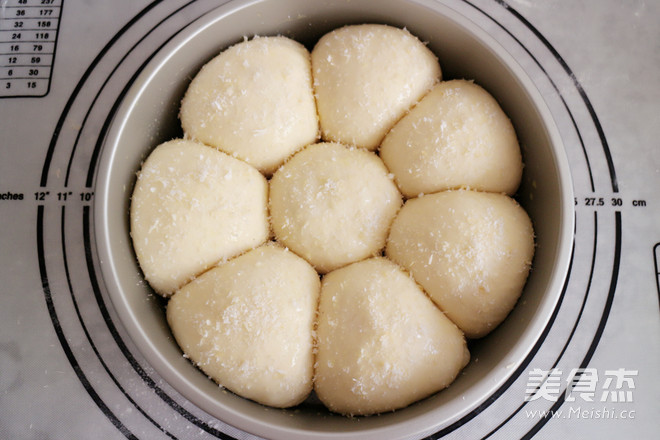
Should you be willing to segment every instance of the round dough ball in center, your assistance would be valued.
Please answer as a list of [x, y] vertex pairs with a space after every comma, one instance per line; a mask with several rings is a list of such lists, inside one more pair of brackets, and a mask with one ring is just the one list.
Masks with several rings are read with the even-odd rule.
[[277, 240], [309, 261], [319, 272], [323, 273], [379, 253], [383, 248], [390, 225], [402, 202], [402, 198], [383, 163], [374, 153], [333, 143], [323, 143], [310, 146], [295, 155], [273, 175], [270, 184], [270, 206], [272, 226]]

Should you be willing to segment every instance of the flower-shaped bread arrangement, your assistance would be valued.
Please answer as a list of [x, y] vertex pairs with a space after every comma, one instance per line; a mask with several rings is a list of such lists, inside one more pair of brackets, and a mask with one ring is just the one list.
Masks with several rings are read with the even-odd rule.
[[496, 101], [480, 86], [468, 80], [442, 81], [439, 60], [421, 41], [406, 30], [385, 25], [367, 24], [342, 27], [323, 35], [310, 53], [303, 45], [283, 36], [249, 38], [224, 50], [201, 69], [188, 88], [179, 110], [184, 136], [157, 146], [143, 163], [132, 195], [130, 218], [132, 241], [144, 276], [155, 291], [167, 299], [167, 321], [184, 355], [218, 384], [239, 395], [271, 407], [286, 408], [302, 403], [313, 392], [329, 410], [350, 416], [376, 414], [401, 408], [449, 386], [470, 359], [466, 339], [483, 337], [504, 320], [520, 296], [532, 263], [535, 238], [529, 216], [512, 198], [521, 180], [522, 159], [514, 128]]

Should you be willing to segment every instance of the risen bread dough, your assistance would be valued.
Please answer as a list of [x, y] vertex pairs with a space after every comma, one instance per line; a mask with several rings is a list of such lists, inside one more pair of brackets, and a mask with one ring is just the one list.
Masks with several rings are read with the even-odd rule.
[[394, 123], [440, 79], [441, 71], [436, 57], [424, 44], [406, 30], [378, 24], [366, 24], [342, 27], [323, 36], [314, 47], [311, 55], [315, 92], [323, 139], [374, 150]]
[[395, 125], [382, 142], [379, 155], [394, 175], [399, 188], [406, 197], [413, 197], [421, 193], [430, 193], [448, 189], [467, 187], [476, 190], [514, 194], [520, 182], [522, 171], [522, 162], [520, 150], [512, 124], [492, 96], [482, 88], [472, 82], [463, 80], [440, 82], [405, 116]]
[[520, 295], [529, 271], [534, 251], [534, 241], [531, 221], [524, 210], [507, 195], [460, 190], [443, 192], [408, 200], [393, 222], [386, 250], [387, 256], [410, 271], [416, 280], [454, 323], [470, 338], [478, 338], [490, 332], [507, 316]]
[[309, 53], [301, 44], [284, 37], [257, 37], [252, 40], [241, 42], [227, 49], [204, 66], [189, 86], [181, 105], [180, 118], [186, 135], [248, 162], [267, 174], [271, 173], [292, 153], [317, 139], [318, 133], [318, 121], [312, 89]]
[[319, 291], [319, 277], [309, 264], [292, 253], [272, 244], [268, 244], [249, 252], [203, 274], [174, 294], [167, 305], [167, 318], [177, 342], [190, 359], [202, 370], [221, 385], [242, 396], [270, 406], [285, 407], [296, 405], [305, 399], [312, 389], [313, 364], [313, 342], [312, 331]]
[[[167, 142], [154, 150], [139, 173], [131, 205], [131, 233], [135, 250], [147, 281], [159, 294], [168, 297], [167, 320], [184, 355], [216, 382], [241, 396], [275, 408], [298, 405], [315, 389], [319, 399], [332, 411], [348, 415], [367, 415], [400, 409], [448, 386], [470, 359], [465, 337], [476, 338], [487, 334], [503, 320], [516, 302], [528, 274], [534, 249], [532, 225], [524, 210], [503, 193], [514, 194], [521, 178], [521, 157], [513, 127], [493, 98], [477, 85], [464, 80], [440, 83], [441, 71], [436, 57], [409, 31], [382, 25], [355, 25], [337, 29], [320, 38], [311, 55], [302, 45], [284, 37], [256, 37], [234, 45], [206, 64], [192, 81], [181, 104], [180, 116], [186, 139]], [[271, 227], [278, 244], [267, 243]], [[429, 194], [402, 204], [402, 193], [408, 198]], [[467, 188], [500, 194], [479, 193], [455, 188]]]
[[374, 153], [333, 143], [322, 143], [312, 145], [297, 153], [274, 174], [270, 182], [270, 205], [271, 223], [277, 240], [306, 259], [319, 271], [323, 273], [380, 252], [384, 246], [390, 224], [401, 204], [401, 196], [382, 162]]
[[322, 282], [317, 332], [318, 350], [315, 368], [315, 391], [322, 402], [333, 411], [349, 415], [367, 415], [401, 408], [448, 386], [470, 359], [463, 334], [429, 299], [411, 277], [390, 261], [379, 257], [352, 264], [325, 275]]
[[160, 145], [148, 157], [139, 173], [132, 197], [130, 212], [131, 235], [138, 260], [146, 279], [157, 292], [166, 296], [200, 273], [218, 262], [261, 244], [268, 238], [269, 230], [267, 215], [267, 181], [255, 168], [216, 150], [191, 141], [173, 140]]

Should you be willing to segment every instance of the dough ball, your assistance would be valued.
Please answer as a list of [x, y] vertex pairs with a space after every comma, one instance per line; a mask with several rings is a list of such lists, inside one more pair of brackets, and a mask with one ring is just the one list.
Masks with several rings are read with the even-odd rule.
[[389, 260], [379, 257], [352, 264], [325, 275], [322, 282], [317, 331], [318, 347], [315, 369], [315, 391], [322, 402], [333, 411], [349, 415], [369, 415], [404, 407], [448, 386], [468, 362], [469, 354], [463, 334], [432, 302], [410, 276]]
[[319, 292], [319, 277], [310, 265], [292, 253], [272, 244], [267, 244], [234, 259], [205, 273], [175, 293], [167, 305], [167, 318], [175, 338], [184, 352], [194, 364], [221, 385], [241, 396], [269, 406], [288, 407], [302, 402], [311, 391], [313, 371], [313, 328]]
[[318, 136], [318, 121], [312, 89], [309, 52], [301, 44], [284, 37], [257, 37], [252, 40], [246, 40], [227, 49], [204, 66], [191, 83], [182, 102], [180, 116], [184, 131], [187, 136], [214, 147], [245, 161], [267, 174], [271, 173], [293, 153], [307, 144], [315, 142]]
[[319, 271], [324, 273], [349, 263], [377, 254], [383, 249], [391, 222], [402, 203], [401, 196], [381, 160], [371, 152], [334, 143], [320, 143], [308, 147], [296, 154], [275, 173], [270, 182], [270, 210], [272, 226], [277, 240], [306, 259]]
[[311, 54], [315, 91], [323, 139], [375, 150], [391, 126], [441, 78], [441, 70], [436, 57], [424, 44], [406, 30], [384, 25], [365, 24], [342, 27], [323, 36], [315, 46]]
[[267, 181], [255, 168], [214, 149], [188, 140], [173, 140], [160, 145], [148, 157], [139, 173], [132, 197], [130, 212], [131, 235], [138, 260], [146, 279], [157, 293], [167, 296], [194, 277], [220, 261], [229, 258], [261, 244], [268, 238], [269, 232], [267, 213]]
[[411, 272], [416, 280], [454, 323], [470, 338], [477, 338], [487, 334], [503, 321], [515, 304], [521, 293], [529, 271], [534, 251], [534, 239], [531, 221], [525, 211], [512, 199], [505, 195], [459, 190], [438, 193], [408, 200], [397, 216], [393, 223], [386, 250], [387, 256]]
[[493, 97], [481, 87], [469, 81], [455, 80], [440, 83], [395, 125], [382, 142], [379, 155], [395, 176], [395, 180], [405, 197], [414, 197], [421, 193], [431, 193], [449, 189], [464, 188], [490, 192], [500, 192], [512, 195], [518, 189], [522, 172], [522, 160], [519, 145], [512, 124]]

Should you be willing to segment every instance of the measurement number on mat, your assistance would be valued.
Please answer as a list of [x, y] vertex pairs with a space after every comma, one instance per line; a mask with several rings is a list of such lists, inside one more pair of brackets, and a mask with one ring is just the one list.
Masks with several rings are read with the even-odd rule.
[[0, 97], [45, 96], [48, 92], [51, 78], [61, 11], [62, 0], [5, 0], [0, 11]]

